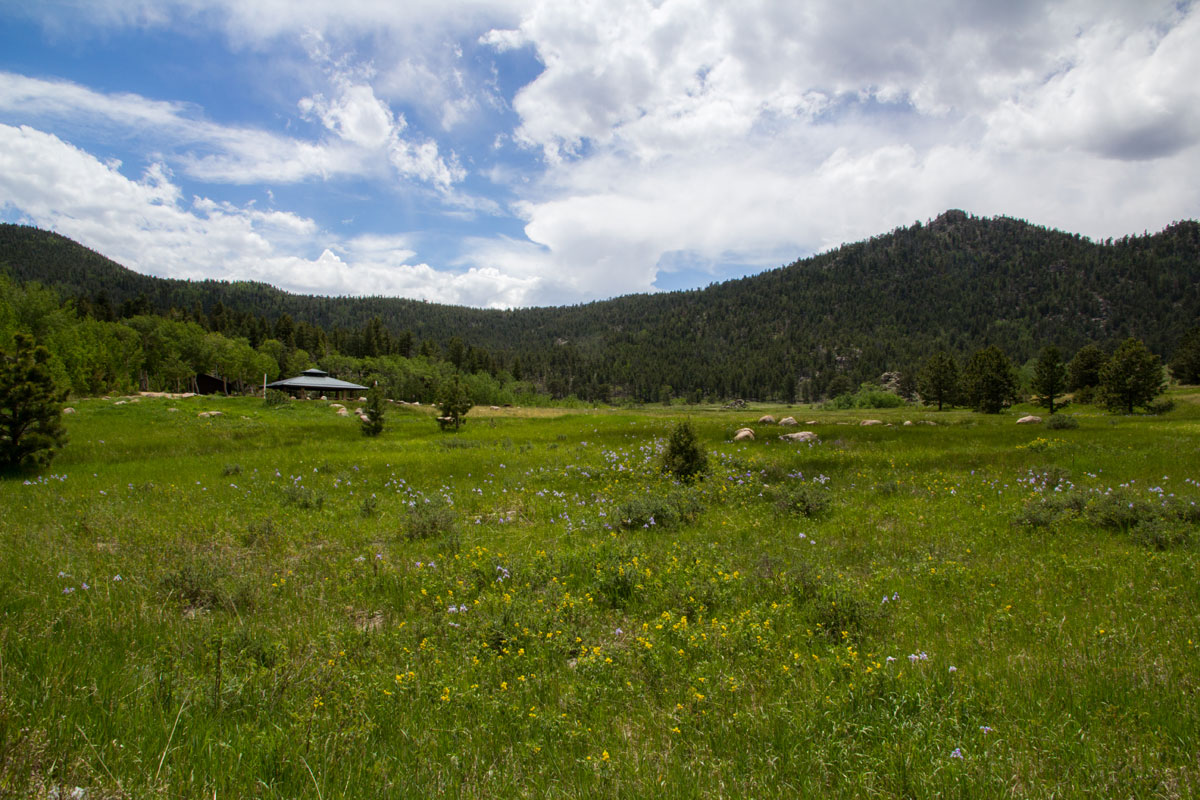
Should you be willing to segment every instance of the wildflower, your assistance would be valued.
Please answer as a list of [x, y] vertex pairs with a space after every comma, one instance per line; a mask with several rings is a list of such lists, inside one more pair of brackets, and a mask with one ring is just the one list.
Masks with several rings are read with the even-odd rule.
[[949, 671], [951, 674], [955, 673], [958, 669], [954, 666], [952, 665], [950, 666], [949, 667]]
[[81, 585], [81, 589], [86, 591], [90, 588], [88, 584], [84, 581]]
[[962, 748], [955, 748], [950, 755], [951, 758], [962, 759], [963, 755], [961, 749]]
[[895, 661], [895, 657], [889, 655], [886, 659], [886, 663], [891, 663]]
[[985, 734], [991, 733], [994, 729], [992, 727], [985, 725], [980, 726], [980, 731]]
[[63, 594], [69, 594], [74, 592], [75, 591], [74, 587], [67, 587], [63, 589]]
[[123, 580], [121, 575], [119, 574], [118, 574], [114, 576], [112, 580], [115, 582], [119, 582]]

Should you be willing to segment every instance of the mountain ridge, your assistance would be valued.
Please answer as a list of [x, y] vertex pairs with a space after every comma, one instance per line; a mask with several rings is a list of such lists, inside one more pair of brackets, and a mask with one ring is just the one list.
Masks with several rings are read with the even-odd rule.
[[1089, 342], [1110, 343], [1134, 335], [1165, 356], [1200, 316], [1200, 222], [1176, 221], [1159, 232], [1100, 242], [1008, 217], [978, 217], [952, 209], [925, 223], [918, 222], [759, 273], [695, 289], [631, 295], [569, 306], [490, 310], [384, 297], [323, 297], [293, 294], [258, 282], [184, 281], [141, 275], [60, 235], [22, 226], [0, 225], [0, 260], [18, 281], [36, 280], [57, 289], [65, 298], [95, 297], [102, 289], [116, 305], [143, 294], [155, 310], [223, 307], [275, 320], [284, 315], [327, 329], [359, 329], [376, 316], [391, 332], [411, 331], [417, 339], [443, 342], [456, 335], [468, 344], [507, 354], [563, 394], [602, 384], [625, 387], [632, 395], [656, 399], [664, 385], [678, 393], [701, 392], [722, 396], [784, 396], [806, 385], [813, 391], [839, 373], [861, 381], [888, 369], [910, 369], [936, 348], [961, 354], [994, 343], [1022, 362], [1048, 343], [1070, 352]]

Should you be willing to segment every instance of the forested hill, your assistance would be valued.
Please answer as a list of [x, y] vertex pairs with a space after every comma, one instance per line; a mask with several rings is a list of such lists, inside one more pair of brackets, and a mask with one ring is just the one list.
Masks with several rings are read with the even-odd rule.
[[490, 311], [387, 298], [326, 298], [292, 295], [262, 284], [164, 280], [139, 275], [61, 236], [22, 226], [0, 226], [0, 261], [18, 281], [36, 280], [58, 288], [62, 296], [94, 299], [103, 292], [116, 307], [143, 294], [153, 309], [211, 310], [215, 305], [273, 320], [284, 314], [328, 330], [359, 330], [375, 316], [395, 335], [408, 329], [416, 338], [444, 344], [451, 336], [521, 362], [525, 375], [540, 381], [554, 393], [590, 395], [600, 385], [646, 399], [657, 398], [664, 384], [676, 394], [773, 398], [815, 395], [839, 372], [859, 382], [887, 370], [910, 370], [940, 346], [962, 355], [984, 345], [997, 344], [1019, 363], [1033, 356], [1042, 345], [1055, 344], [1069, 354], [1087, 342], [1109, 344], [1129, 336], [1141, 337], [1154, 352], [1169, 357], [1178, 339], [1200, 319], [1200, 222], [1178, 222], [1157, 233], [1101, 243], [1009, 218], [981, 218], [950, 210], [928, 224], [918, 223], [760, 274], [691, 291], [629, 296], [571, 307]]

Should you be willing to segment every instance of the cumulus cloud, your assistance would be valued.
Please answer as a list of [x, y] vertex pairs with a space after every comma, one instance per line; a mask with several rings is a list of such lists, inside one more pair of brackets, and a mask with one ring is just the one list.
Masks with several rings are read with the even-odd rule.
[[[105, 163], [54, 135], [25, 126], [0, 125], [0, 207], [8, 216], [67, 235], [140, 272], [161, 277], [263, 281], [288, 290], [333, 295], [389, 295], [477, 305], [509, 304], [520, 299], [521, 281], [486, 268], [449, 274], [410, 261], [415, 254], [407, 237], [364, 235], [343, 240], [324, 231], [311, 219], [283, 211], [263, 210], [202, 197], [184, 198], [166, 166], [154, 163], [137, 181], [121, 175], [119, 163]], [[316, 257], [305, 257], [304, 252], [318, 252]]]
[[333, 137], [312, 141], [285, 136], [257, 128], [221, 125], [201, 118], [198, 111], [182, 103], [158, 101], [130, 93], [106, 94], [66, 81], [44, 80], [0, 71], [0, 113], [19, 114], [26, 120], [49, 120], [70, 128], [105, 126], [119, 135], [143, 138], [148, 145], [161, 149], [189, 176], [205, 182], [242, 184], [299, 182], [305, 180], [382, 174], [390, 163], [400, 178], [426, 182], [444, 191], [466, 175], [454, 157], [442, 158], [435, 141], [402, 136], [406, 123], [375, 96], [370, 86], [352, 82], [346, 73], [334, 73], [330, 98], [321, 93], [298, 100], [299, 111], [318, 120]]
[[533, 46], [546, 69], [515, 96], [519, 141], [544, 153], [548, 168], [520, 206], [527, 234], [556, 266], [556, 282], [589, 297], [651, 289], [657, 272], [680, 250], [717, 270], [722, 262], [773, 266], [783, 261], [959, 207], [979, 213], [1016, 215], [1100, 237], [1156, 227], [1198, 210], [1190, 178], [1200, 167], [1195, 145], [1200, 133], [1200, 62], [1200, 13], [1173, 4], [989, 3], [934, 2], [860, 7], [831, 2], [726, 4], [708, 0], [626, 1], [602, 4], [558, 2], [541, 4], [513, 28], [492, 30], [481, 39], [498, 50]]
[[[881, 3], [690, 0], [575, 0], [378, 3], [367, 0], [273, 0], [252, 4], [228, 0], [96, 1], [78, 14], [101, 26], [199, 25], [223, 32], [236, 47], [270, 51], [284, 41], [301, 43], [315, 73], [292, 102], [315, 136], [212, 123], [188, 104], [93, 91], [74, 84], [0, 74], [0, 110], [31, 124], [74, 116], [121, 131], [152, 130], [162, 163], [133, 182], [97, 158], [80, 174], [84, 188], [113, 185], [130, 208], [148, 205], [148, 229], [183, 226], [175, 239], [196, 243], [201, 229], [239, 269], [287, 277], [287, 286], [339, 293], [395, 292], [480, 305], [570, 302], [652, 289], [663, 269], [771, 266], [958, 207], [980, 214], [1012, 214], [1100, 238], [1154, 228], [1200, 212], [1193, 176], [1200, 172], [1200, 10], [1189, 4], [1111, 0], [933, 0]], [[508, 212], [526, 236], [469, 234], [439, 268], [414, 263], [418, 240], [331, 238], [301, 214], [273, 220], [248, 206], [180, 198], [171, 171], [215, 183], [296, 183], [313, 178], [411, 182], [437, 193], [443, 220]], [[3, 176], [9, 204], [32, 217], [83, 227], [98, 211], [46, 174]], [[518, 49], [536, 55], [542, 70], [516, 88], [495, 73]], [[484, 122], [498, 127], [477, 132], [487, 145], [459, 155], [445, 143]], [[65, 24], [60, 1], [48, 0], [21, 11]], [[170, 251], [135, 263], [170, 263]], [[30, 142], [47, 134], [22, 128]], [[476, 191], [486, 177], [495, 193]]]

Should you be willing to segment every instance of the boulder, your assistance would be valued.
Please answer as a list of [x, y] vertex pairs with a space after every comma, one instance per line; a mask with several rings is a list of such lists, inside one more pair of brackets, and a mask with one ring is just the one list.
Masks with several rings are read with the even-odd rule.
[[169, 412], [175, 413], [179, 412], [179, 409], [174, 407], [170, 407], [166, 409], [168, 413]]
[[913, 424], [914, 423], [910, 420], [905, 420], [903, 423], [904, 426], [912, 426]]
[[779, 438], [785, 441], [798, 442], [802, 443], [807, 442], [816, 442], [820, 440], [818, 436], [815, 432], [809, 431], [801, 431], [793, 433], [780, 435]]
[[71, 407], [67, 407], [62, 410], [62, 414], [66, 415], [67, 414], [72, 414], [77, 413], [75, 409]]
[[775, 424], [776, 422], [775, 418], [771, 415], [764, 415], [757, 421], [761, 424]]
[[339, 416], [349, 416], [350, 413], [349, 410], [344, 407], [339, 407], [335, 413]]
[[205, 418], [222, 416], [222, 412], [218, 411], [207, 411], [203, 412], [199, 412], [197, 416], [201, 418]]
[[748, 428], [742, 428], [737, 431], [733, 437], [733, 441], [752, 441], [755, 439], [754, 432]]
[[804, 424], [809, 425], [813, 425], [818, 424], [818, 420], [809, 420]]
[[119, 400], [114, 403], [114, 405], [123, 405], [127, 403], [129, 401], [123, 400]]
[[1038, 424], [1042, 422], [1042, 418], [1035, 415], [1027, 415], [1017, 420], [1017, 424]]
[[330, 408], [337, 409], [343, 409], [344, 407], [342, 404], [338, 403], [332, 403], [331, 405], [330, 403]]
[[784, 418], [779, 421], [779, 425], [784, 426], [794, 426], [798, 424], [794, 417], [789, 416]]
[[883, 424], [882, 420], [872, 419], [866, 419], [859, 422], [860, 426], [868, 426], [879, 425]]

